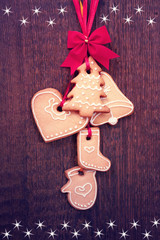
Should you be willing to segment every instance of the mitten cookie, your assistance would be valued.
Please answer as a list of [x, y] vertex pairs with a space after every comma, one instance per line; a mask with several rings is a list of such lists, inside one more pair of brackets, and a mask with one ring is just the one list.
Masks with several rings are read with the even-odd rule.
[[93, 127], [92, 129], [91, 127], [92, 135], [90, 139], [87, 138], [88, 132], [88, 130], [87, 129], [79, 131], [77, 138], [77, 147], [78, 161], [78, 165], [86, 169], [93, 169], [99, 171], [108, 171], [111, 165], [111, 163], [109, 159], [103, 156], [101, 152], [100, 151], [100, 132], [99, 128]]
[[97, 171], [85, 170], [81, 171], [81, 168], [77, 166], [78, 167], [74, 167], [65, 171], [65, 173], [66, 177], [70, 180], [61, 188], [62, 193], [68, 193], [68, 200], [71, 205], [75, 208], [81, 210], [86, 210], [90, 208], [94, 205], [96, 199], [97, 193], [97, 184], [95, 176], [96, 172]]
[[75, 78], [71, 80], [71, 83], [75, 83], [76, 85], [75, 86], [68, 95], [69, 100], [65, 102], [64, 107], [63, 105], [63, 110], [70, 111], [79, 111], [80, 116], [86, 117], [90, 117], [92, 116], [94, 112], [106, 112], [108, 113], [110, 111], [106, 104], [103, 104], [101, 98], [99, 97], [106, 97], [106, 95], [102, 87], [105, 83], [103, 79], [99, 73], [101, 69], [97, 64], [92, 57], [89, 57], [90, 69], [90, 73], [87, 73], [86, 68], [86, 63], [84, 63], [77, 69], [79, 73]]
[[58, 111], [58, 105], [59, 107], [61, 100], [62, 102], [62, 97], [58, 90], [50, 88], [48, 88], [38, 92], [33, 96], [31, 104], [33, 115], [38, 128], [45, 142], [51, 142], [51, 141], [66, 137], [76, 133], [82, 129], [86, 126], [89, 120], [88, 118], [84, 118], [79, 116], [80, 115], [76, 112], [64, 111]]
[[105, 84], [103, 87], [104, 90], [107, 96], [107, 97], [102, 98], [102, 103], [109, 107], [110, 111], [109, 113], [94, 113], [90, 121], [93, 126], [96, 126], [101, 125], [107, 123], [114, 125], [118, 122], [118, 119], [128, 116], [133, 113], [134, 107], [131, 101], [122, 93], [113, 80], [110, 75], [104, 72], [101, 72], [101, 75], [105, 82]]

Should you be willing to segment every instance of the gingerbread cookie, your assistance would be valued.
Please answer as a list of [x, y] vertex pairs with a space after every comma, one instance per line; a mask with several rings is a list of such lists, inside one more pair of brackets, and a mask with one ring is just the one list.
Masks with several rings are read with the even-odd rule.
[[115, 83], [110, 75], [104, 72], [101, 72], [101, 75], [105, 82], [105, 84], [103, 87], [104, 90], [107, 96], [108, 97], [102, 98], [103, 105], [104, 104], [110, 108], [110, 112], [108, 113], [94, 113], [90, 121], [93, 126], [96, 126], [101, 125], [107, 123], [114, 125], [118, 122], [118, 119], [128, 116], [133, 113], [134, 109], [134, 107], [132, 103], [120, 90]]
[[77, 166], [78, 167], [74, 167], [65, 171], [65, 173], [66, 177], [70, 180], [61, 188], [62, 193], [68, 193], [68, 200], [71, 205], [75, 208], [81, 210], [86, 210], [90, 208], [94, 205], [96, 199], [97, 193], [97, 184], [95, 176], [96, 172], [96, 171], [89, 170], [85, 170], [81, 171], [81, 168]]
[[89, 57], [90, 69], [90, 73], [87, 73], [86, 68], [86, 63], [84, 63], [77, 69], [79, 73], [75, 78], [71, 80], [71, 83], [77, 84], [75, 86], [68, 95], [69, 100], [65, 102], [64, 107], [63, 105], [63, 110], [70, 111], [79, 111], [80, 116], [86, 117], [90, 117], [92, 116], [94, 112], [104, 112], [108, 113], [110, 111], [106, 104], [103, 104], [101, 98], [99, 97], [106, 97], [106, 95], [102, 87], [105, 83], [103, 79], [99, 73], [101, 69], [97, 64], [92, 57]]
[[103, 156], [99, 149], [100, 147], [100, 132], [99, 128], [93, 127], [92, 129], [91, 127], [92, 135], [90, 139], [87, 138], [88, 132], [88, 130], [87, 129], [79, 131], [77, 138], [77, 147], [78, 161], [78, 165], [86, 169], [91, 169], [99, 171], [108, 171], [111, 165], [111, 163], [109, 159]]
[[62, 100], [62, 95], [56, 89], [48, 88], [38, 92], [33, 96], [31, 104], [33, 115], [38, 128], [45, 142], [48, 142], [69, 136], [78, 132], [86, 126], [89, 120], [88, 118], [84, 118], [80, 116], [77, 112], [63, 111], [58, 111], [58, 109], [57, 109], [59, 105]]

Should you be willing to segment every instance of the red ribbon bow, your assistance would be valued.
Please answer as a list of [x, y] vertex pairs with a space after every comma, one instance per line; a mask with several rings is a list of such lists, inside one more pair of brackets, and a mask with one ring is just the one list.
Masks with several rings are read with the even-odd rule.
[[96, 60], [108, 69], [109, 69], [109, 60], [113, 58], [119, 57], [118, 55], [109, 49], [102, 45], [112, 42], [111, 41], [111, 40], [107, 30], [105, 26], [103, 26], [97, 29], [89, 36], [91, 29], [93, 21], [98, 4], [99, 0], [91, 0], [90, 12], [88, 21], [88, 25], [86, 22], [87, 22], [87, 0], [83, 0], [83, 17], [82, 19], [80, 8], [78, 4], [78, 1], [74, 0], [73, 0], [77, 14], [83, 33], [82, 33], [75, 31], [69, 31], [68, 34], [68, 38], [67, 47], [72, 49], [65, 60], [62, 64], [61, 67], [70, 67], [71, 69], [71, 76], [76, 70], [83, 62], [88, 53]]
[[69, 48], [73, 48], [70, 52], [65, 60], [61, 66], [62, 67], [70, 67], [71, 69], [71, 75], [73, 74], [78, 67], [82, 64], [84, 60], [87, 55], [87, 52], [96, 60], [108, 69], [109, 69], [109, 60], [113, 58], [119, 57], [118, 55], [109, 49], [102, 45], [111, 42], [111, 40], [107, 30], [105, 26], [102, 26], [94, 31], [88, 38], [86, 36], [79, 32], [75, 31], [69, 31], [68, 34], [68, 40], [67, 47]]

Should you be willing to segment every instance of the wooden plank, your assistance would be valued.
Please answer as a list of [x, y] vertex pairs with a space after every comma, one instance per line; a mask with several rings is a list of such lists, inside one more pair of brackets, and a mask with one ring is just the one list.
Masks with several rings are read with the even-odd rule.
[[[159, 137], [159, 104], [160, 100], [159, 71], [159, 18], [154, 19], [157, 23], [152, 26], [148, 25], [146, 19], [159, 16], [159, 1], [142, 1], [144, 11], [142, 15], [136, 14], [134, 9], [140, 2], [133, 0], [124, 0], [118, 3], [119, 12], [115, 15], [110, 9], [115, 1], [100, 0], [95, 20], [93, 24], [93, 30], [103, 25], [100, 20], [100, 16], [109, 14], [110, 21], [106, 25], [112, 41], [109, 47], [121, 57], [111, 61], [109, 73], [123, 92], [135, 104], [135, 111], [132, 116], [119, 120], [118, 124], [114, 127], [106, 125], [101, 126], [101, 150], [104, 155], [111, 159], [112, 163], [111, 171], [104, 173], [97, 173], [98, 195], [95, 206], [91, 210], [81, 212], [70, 207], [65, 194], [60, 193], [60, 188], [67, 182], [63, 171], [76, 165], [76, 135], [51, 143], [45, 144], [39, 134], [31, 113], [30, 102], [34, 93], [41, 89], [49, 87], [57, 88], [63, 95], [69, 80], [69, 70], [60, 68], [61, 64], [68, 54], [67, 45], [67, 30], [80, 30], [78, 20], [71, 0], [53, 1], [15, 1], [0, 0], [0, 9], [4, 9], [6, 5], [12, 7], [10, 16], [0, 14], [1, 50], [0, 59], [1, 102], [0, 106], [1, 112], [1, 141], [0, 148], [1, 155], [0, 186], [0, 232], [4, 232], [5, 228], [9, 229], [13, 228], [12, 222], [16, 219], [22, 221], [22, 225], [29, 228], [35, 228], [34, 223], [40, 219], [45, 221], [47, 232], [51, 228], [60, 230], [58, 239], [72, 239], [70, 232], [60, 231], [63, 220], [70, 221], [71, 228], [82, 229], [82, 224], [85, 220], [90, 221], [93, 227], [89, 232], [83, 230], [81, 239], [93, 239], [96, 228], [103, 229], [104, 239], [112, 239], [120, 237], [119, 233], [122, 228], [127, 230], [131, 227], [130, 223], [132, 219], [139, 220], [140, 228], [133, 234], [134, 229], [129, 231], [130, 239], [141, 239], [145, 230], [152, 230], [154, 239], [158, 239], [160, 228], [152, 228], [151, 220], [160, 217], [159, 204], [160, 200], [159, 161], [160, 156]], [[115, 231], [108, 229], [106, 223], [109, 219], [116, 220], [117, 227]], [[46, 239], [46, 233], [35, 230], [33, 239]], [[57, 10], [61, 5], [67, 7], [67, 13], [63, 16], [58, 14]], [[128, 14], [135, 21], [129, 25], [124, 23], [123, 19]], [[30, 22], [26, 26], [19, 26], [23, 15]], [[32, 9], [36, 6], [42, 11], [39, 16], [33, 15]], [[56, 24], [53, 28], [45, 22], [56, 17]], [[12, 232], [19, 239], [25, 235], [21, 232]]]

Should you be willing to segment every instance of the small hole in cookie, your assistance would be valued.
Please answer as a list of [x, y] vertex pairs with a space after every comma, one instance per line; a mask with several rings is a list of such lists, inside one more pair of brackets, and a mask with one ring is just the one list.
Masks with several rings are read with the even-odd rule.
[[58, 106], [57, 109], [57, 111], [62, 112], [63, 111], [61, 106]]
[[86, 73], [90, 74], [91, 73], [90, 69], [86, 71], [88, 72]]
[[74, 78], [75, 77], [79, 75], [79, 71], [77, 69], [74, 74]]
[[87, 135], [86, 140], [90, 140], [92, 138], [88, 136]]
[[78, 173], [79, 175], [83, 176], [84, 174], [85, 173], [81, 170], [79, 170]]

